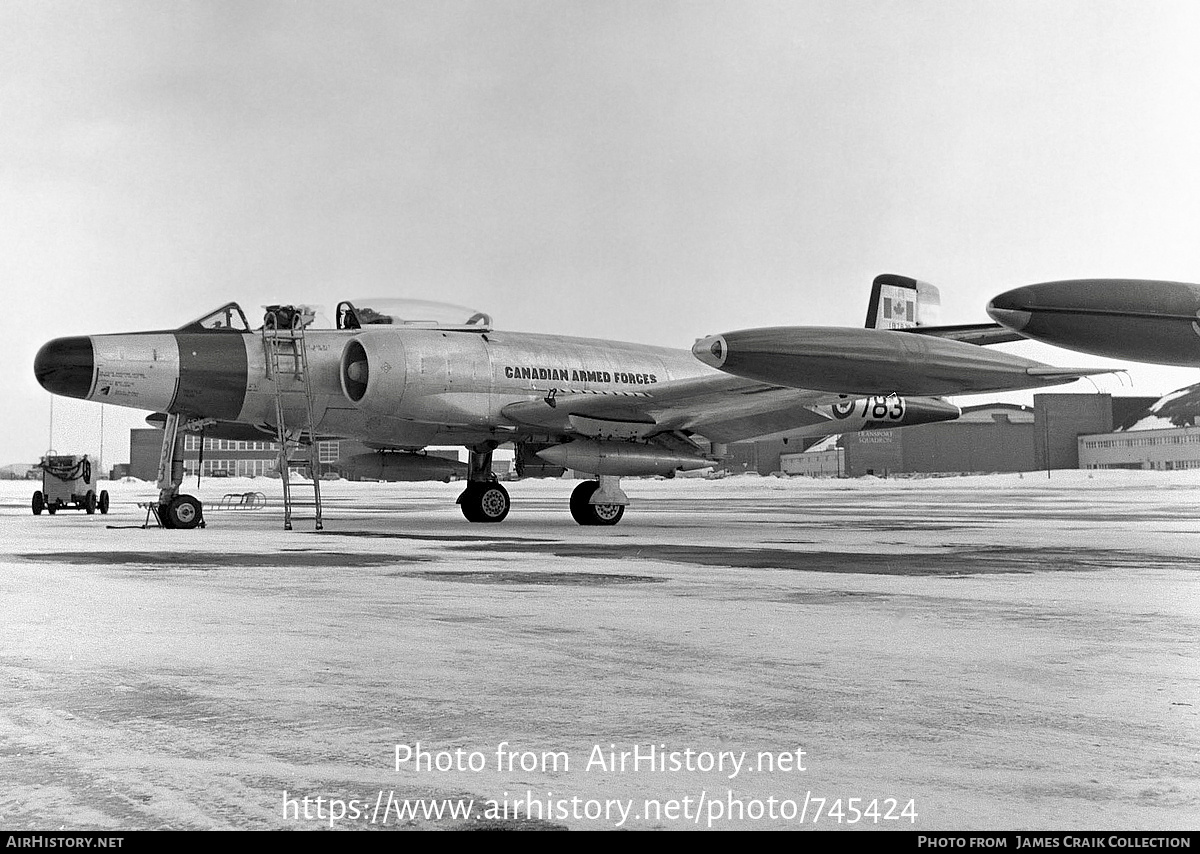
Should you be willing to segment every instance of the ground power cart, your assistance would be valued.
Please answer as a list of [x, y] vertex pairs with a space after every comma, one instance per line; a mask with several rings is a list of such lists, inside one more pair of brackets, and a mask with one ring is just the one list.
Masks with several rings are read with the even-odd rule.
[[42, 490], [34, 492], [32, 499], [32, 513], [39, 516], [44, 509], [51, 515], [64, 508], [86, 511], [90, 516], [98, 510], [103, 514], [107, 514], [109, 507], [109, 493], [103, 489], [97, 495], [92, 478], [92, 467], [87, 454], [80, 457], [69, 455], [48, 455], [42, 458], [40, 465], [42, 472]]

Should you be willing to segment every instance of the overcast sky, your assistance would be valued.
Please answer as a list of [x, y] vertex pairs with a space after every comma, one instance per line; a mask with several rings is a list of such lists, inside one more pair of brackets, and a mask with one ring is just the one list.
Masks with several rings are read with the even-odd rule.
[[[253, 318], [267, 302], [317, 302], [381, 294], [456, 302], [489, 311], [500, 328], [565, 333], [688, 347], [697, 336], [746, 327], [786, 324], [861, 325], [871, 278], [898, 271], [941, 287], [944, 322], [984, 322], [987, 298], [1016, 285], [1063, 278], [1121, 276], [1200, 281], [1200, 50], [1200, 4], [1192, 2], [961, 2], [652, 2], [68, 2], [6, 0], [0, 6], [0, 262], [6, 403], [0, 415], [0, 463], [36, 459], [48, 447], [50, 407], [30, 368], [38, 346], [55, 336], [178, 326], [227, 300], [239, 300]], [[99, 405], [57, 399], [53, 443], [61, 452], [96, 450]], [[1101, 379], [1105, 391], [1156, 395], [1200, 379], [1196, 372], [1136, 366], [1133, 389]], [[127, 427], [145, 414], [108, 407], [106, 459], [127, 460]], [[1060, 364], [1112, 363], [1023, 343], [1005, 349]]]

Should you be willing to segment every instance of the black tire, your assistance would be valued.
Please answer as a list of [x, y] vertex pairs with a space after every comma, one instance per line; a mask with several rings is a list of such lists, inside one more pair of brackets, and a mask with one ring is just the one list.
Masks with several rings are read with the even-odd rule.
[[95, 492], [89, 489], [82, 504], [84, 511], [89, 515], [94, 515], [97, 507], [97, 498]]
[[53, 515], [57, 512], [58, 506], [57, 504], [47, 503], [45, 507], [48, 514]]
[[469, 482], [457, 500], [464, 517], [470, 522], [479, 522], [478, 514], [474, 496], [476, 484]]
[[196, 528], [203, 520], [202, 503], [194, 497], [189, 495], [180, 495], [173, 499], [167, 506], [164, 515], [164, 526], [169, 528], [186, 530]]
[[33, 515], [40, 515], [45, 507], [45, 503], [43, 494], [40, 490], [34, 492], [32, 498], [31, 507]]
[[101, 515], [108, 515], [110, 504], [110, 498], [107, 490], [101, 490], [97, 506]]
[[480, 523], [496, 523], [504, 520], [509, 512], [511, 504], [510, 498], [505, 488], [498, 483], [492, 482], [487, 483], [471, 482], [460, 496], [459, 501], [464, 517], [469, 521]]
[[572, 493], [569, 504], [572, 517], [579, 525], [598, 526], [610, 526], [615, 525], [623, 518], [624, 505], [605, 504], [593, 505], [588, 501], [600, 486], [599, 481], [585, 481], [577, 486]]

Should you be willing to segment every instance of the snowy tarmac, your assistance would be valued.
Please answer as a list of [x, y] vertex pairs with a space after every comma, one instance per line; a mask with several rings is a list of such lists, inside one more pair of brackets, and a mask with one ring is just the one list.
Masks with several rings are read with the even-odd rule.
[[[0, 482], [0, 826], [12, 829], [449, 828], [453, 827], [973, 829], [1195, 829], [1200, 820], [1200, 472], [1056, 472], [969, 478], [835, 481], [763, 479], [624, 481], [633, 502], [616, 528], [582, 528], [568, 516], [569, 481], [512, 482], [513, 512], [500, 525], [471, 525], [453, 504], [461, 484], [325, 484], [326, 531], [282, 531], [278, 481], [209, 479], [193, 492], [206, 501], [206, 530], [141, 530], [152, 484], [110, 484], [111, 515], [31, 515], [32, 482]], [[217, 511], [223, 493], [265, 492], [265, 509]]]

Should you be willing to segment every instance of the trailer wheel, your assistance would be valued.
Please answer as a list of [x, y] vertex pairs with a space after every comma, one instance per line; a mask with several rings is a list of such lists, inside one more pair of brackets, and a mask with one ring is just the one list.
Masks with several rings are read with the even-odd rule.
[[97, 507], [97, 500], [95, 492], [92, 489], [87, 491], [83, 504], [83, 508], [88, 515], [94, 515]]
[[40, 490], [34, 492], [32, 498], [32, 511], [33, 515], [40, 515], [45, 507], [45, 503], [43, 494]]
[[109, 511], [110, 501], [108, 490], [102, 490], [100, 493], [97, 507], [102, 515], [107, 515]]

